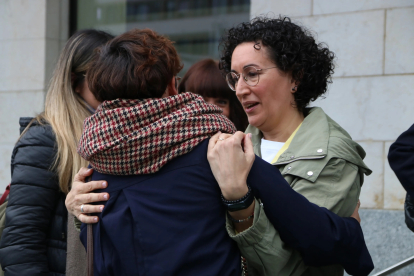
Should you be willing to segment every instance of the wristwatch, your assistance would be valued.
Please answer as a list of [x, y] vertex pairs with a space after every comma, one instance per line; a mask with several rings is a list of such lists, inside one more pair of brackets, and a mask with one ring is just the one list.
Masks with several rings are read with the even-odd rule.
[[227, 210], [227, 211], [231, 212], [243, 210], [247, 208], [253, 203], [254, 197], [251, 191], [251, 189], [249, 185], [248, 187], [248, 191], [246, 195], [239, 199], [232, 201], [226, 200], [222, 194], [221, 193], [221, 198], [224, 205], [226, 206]]

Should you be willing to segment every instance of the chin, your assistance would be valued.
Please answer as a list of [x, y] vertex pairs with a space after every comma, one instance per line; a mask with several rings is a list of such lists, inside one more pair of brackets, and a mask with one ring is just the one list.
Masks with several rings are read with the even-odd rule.
[[261, 125], [257, 119], [253, 118], [248, 118], [248, 120], [249, 124], [257, 128]]

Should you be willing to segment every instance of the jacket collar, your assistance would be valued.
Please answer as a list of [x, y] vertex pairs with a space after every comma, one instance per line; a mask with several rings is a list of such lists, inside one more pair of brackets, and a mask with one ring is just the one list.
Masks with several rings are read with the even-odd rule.
[[292, 141], [288, 149], [280, 156], [275, 165], [289, 163], [295, 160], [304, 159], [322, 159], [327, 155], [329, 136], [329, 127], [325, 113], [323, 112], [321, 108], [311, 108], [309, 113], [305, 118], [301, 126]]
[[[334, 121], [330, 117], [326, 115], [322, 109], [318, 107], [308, 108], [308, 113], [298, 131], [294, 137], [289, 147], [279, 158], [273, 165], [281, 165], [288, 164], [295, 161], [302, 160], [311, 160], [322, 159], [329, 155], [330, 158], [341, 158], [362, 168], [365, 173], [370, 174], [371, 170], [366, 166], [362, 160], [366, 156], [365, 152], [361, 146], [352, 140], [349, 134]], [[252, 139], [254, 150], [257, 155], [261, 156], [260, 147], [263, 135], [260, 130], [253, 126], [249, 125], [245, 133], [252, 133]], [[322, 165], [324, 162], [317, 162]]]

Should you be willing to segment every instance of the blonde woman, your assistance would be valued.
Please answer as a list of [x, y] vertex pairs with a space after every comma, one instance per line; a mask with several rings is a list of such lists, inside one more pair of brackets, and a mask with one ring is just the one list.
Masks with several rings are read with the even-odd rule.
[[76, 275], [87, 274], [82, 272], [69, 271], [74, 268], [79, 269], [77, 261], [70, 258], [85, 256], [84, 250], [78, 240], [78, 235], [70, 231], [74, 223], [68, 223], [68, 215], [64, 203], [66, 195], [69, 191], [72, 178], [79, 168], [88, 164], [76, 152], [77, 144], [82, 132], [83, 120], [92, 114], [99, 104], [88, 88], [85, 78], [85, 73], [88, 68], [95, 49], [109, 41], [113, 37], [105, 32], [93, 30], [84, 30], [76, 33], [68, 41], [61, 54], [55, 69], [46, 98], [44, 112], [35, 118], [20, 118], [20, 125], [21, 135], [13, 150], [11, 164], [12, 175], [11, 188], [6, 215], [6, 223], [0, 245], [0, 262], [7, 275], [65, 275], [67, 254], [74, 264], [68, 263], [68, 275]]

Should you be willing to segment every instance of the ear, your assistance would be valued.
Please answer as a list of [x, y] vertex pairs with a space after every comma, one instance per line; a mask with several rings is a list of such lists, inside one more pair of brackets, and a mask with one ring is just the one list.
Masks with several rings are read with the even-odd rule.
[[165, 92], [162, 97], [164, 97], [173, 96], [178, 94], [178, 92], [175, 86], [176, 79], [175, 76], [168, 82], [166, 91]]
[[299, 81], [295, 81], [292, 77], [291, 82], [291, 92], [292, 94], [296, 92], [300, 83]]

